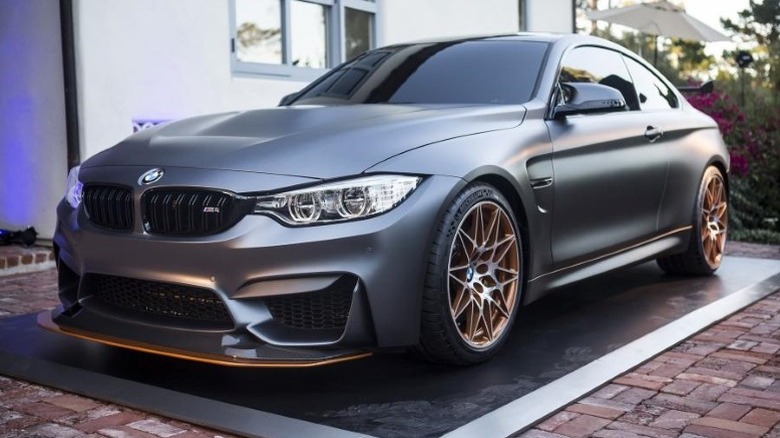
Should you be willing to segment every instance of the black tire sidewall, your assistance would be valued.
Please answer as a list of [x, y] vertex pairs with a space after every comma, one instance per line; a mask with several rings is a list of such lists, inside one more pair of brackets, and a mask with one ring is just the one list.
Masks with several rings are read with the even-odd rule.
[[[445, 334], [456, 355], [468, 363], [477, 363], [488, 359], [498, 352], [508, 337], [520, 306], [525, 278], [523, 242], [515, 215], [508, 201], [495, 187], [484, 183], [477, 183], [466, 187], [455, 199], [445, 215], [440, 230], [440, 235], [435, 239], [434, 244], [439, 246], [432, 252], [438, 255], [430, 266], [435, 271], [428, 274], [435, 276], [435, 290], [427, 290], [426, 293], [434, 293], [438, 295], [441, 320], [445, 326]], [[516, 299], [506, 327], [502, 332], [499, 339], [488, 347], [477, 349], [467, 344], [461, 337], [450, 312], [450, 302], [448, 284], [449, 261], [450, 251], [458, 229], [464, 217], [474, 206], [483, 201], [491, 201], [498, 205], [508, 216], [511, 220], [511, 224], [517, 240], [520, 265]]]

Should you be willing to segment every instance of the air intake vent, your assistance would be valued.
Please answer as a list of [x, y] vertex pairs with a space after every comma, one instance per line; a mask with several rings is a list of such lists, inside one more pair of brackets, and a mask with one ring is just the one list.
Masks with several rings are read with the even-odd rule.
[[206, 289], [168, 283], [134, 279], [108, 275], [88, 274], [87, 291], [105, 308], [116, 313], [144, 320], [146, 314], [154, 321], [161, 322], [169, 321], [171, 325], [210, 328], [219, 328], [228, 329], [233, 327], [233, 321], [225, 305], [214, 292]]
[[213, 234], [221, 232], [233, 226], [248, 213], [252, 206], [251, 200], [221, 191], [192, 189], [153, 189], [144, 193], [142, 197], [142, 209], [144, 229], [149, 233], [166, 235], [189, 236], [200, 236]]
[[105, 185], [95, 185], [91, 184], [84, 187], [83, 196], [83, 203], [88, 217], [91, 223], [104, 228], [121, 231], [128, 231], [132, 230], [133, 224], [133, 198], [131, 189], [125, 186]]
[[321, 291], [277, 296], [266, 299], [266, 304], [275, 320], [289, 327], [301, 329], [344, 329], [348, 320], [356, 279], [352, 276], [344, 276], [331, 286]]

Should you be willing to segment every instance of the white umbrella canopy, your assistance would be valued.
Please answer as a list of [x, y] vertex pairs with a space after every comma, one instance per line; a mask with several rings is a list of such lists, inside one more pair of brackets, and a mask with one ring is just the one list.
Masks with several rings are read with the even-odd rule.
[[687, 14], [685, 10], [666, 1], [662, 0], [654, 2], [644, 3], [623, 7], [604, 10], [587, 11], [587, 17], [592, 20], [599, 20], [634, 28], [643, 33], [667, 37], [672, 37], [700, 41], [727, 41], [731, 39], [715, 29]]
[[619, 24], [636, 29], [643, 33], [656, 36], [654, 58], [653, 65], [657, 64], [658, 48], [658, 36], [671, 37], [700, 41], [729, 41], [730, 38], [695, 18], [687, 14], [685, 10], [672, 4], [665, 0], [644, 3], [623, 7], [604, 10], [587, 11], [588, 19], [604, 21], [615, 24]]

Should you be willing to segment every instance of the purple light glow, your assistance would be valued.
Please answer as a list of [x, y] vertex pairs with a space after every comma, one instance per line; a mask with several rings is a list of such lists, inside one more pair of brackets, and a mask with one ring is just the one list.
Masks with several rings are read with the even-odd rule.
[[47, 237], [53, 234], [55, 205], [64, 192], [67, 150], [65, 136], [63, 72], [61, 53], [59, 3], [47, 0], [27, 0], [23, 1], [0, 1], [0, 99], [0, 227], [13, 230], [34, 226]]
[[23, 86], [29, 82], [25, 78], [27, 68], [32, 62], [28, 56], [28, 42], [24, 40], [25, 33], [19, 31], [19, 27], [27, 25], [19, 20], [30, 13], [31, 3], [23, 2], [4, 2], [0, 10], [0, 14], [5, 15], [3, 24], [0, 28], [0, 59], [4, 60], [0, 75], [0, 222], [19, 227], [32, 223], [35, 216], [34, 192], [35, 146], [30, 144], [34, 137], [32, 133], [40, 122], [34, 118], [34, 99]]

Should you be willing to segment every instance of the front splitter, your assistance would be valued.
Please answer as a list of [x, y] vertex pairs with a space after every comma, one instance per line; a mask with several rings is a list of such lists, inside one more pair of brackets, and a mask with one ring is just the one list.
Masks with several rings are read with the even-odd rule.
[[53, 332], [103, 344], [135, 351], [197, 362], [224, 366], [254, 368], [303, 368], [327, 365], [364, 358], [370, 356], [372, 352], [354, 351], [342, 353], [335, 353], [327, 358], [317, 359], [286, 360], [270, 360], [262, 358], [249, 358], [234, 356], [228, 356], [188, 351], [123, 339], [78, 329], [60, 326], [54, 323], [51, 316], [51, 311], [43, 311], [37, 315], [37, 322], [40, 327]]

